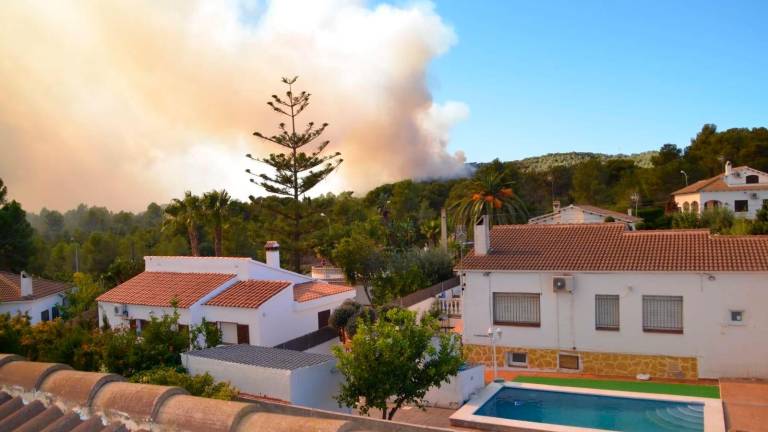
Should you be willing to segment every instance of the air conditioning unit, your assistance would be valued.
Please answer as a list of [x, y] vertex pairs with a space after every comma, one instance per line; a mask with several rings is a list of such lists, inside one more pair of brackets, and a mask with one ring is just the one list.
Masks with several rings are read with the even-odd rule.
[[573, 276], [553, 276], [552, 281], [553, 292], [573, 292], [574, 288], [574, 283]]
[[753, 200], [757, 200], [759, 198], [757, 193], [750, 193], [749, 197]]

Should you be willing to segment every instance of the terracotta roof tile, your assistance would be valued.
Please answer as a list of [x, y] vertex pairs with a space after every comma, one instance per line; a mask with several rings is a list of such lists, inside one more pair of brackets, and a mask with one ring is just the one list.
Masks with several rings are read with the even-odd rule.
[[228, 288], [205, 303], [206, 305], [213, 306], [248, 308], [257, 308], [265, 302], [284, 289], [290, 286], [291, 282], [285, 281], [249, 280], [247, 281], [241, 281]]
[[[60, 385], [38, 392], [35, 383], [29, 382], [19, 386], [17, 380], [9, 381], [13, 374], [9, 366], [16, 362], [23, 363], [21, 367], [37, 371], [48, 368], [48, 363], [41, 366], [21, 360], [18, 356], [0, 354], [0, 388], [0, 430], [32, 432], [41, 431], [73, 431], [126, 432], [130, 430], [175, 430], [193, 432], [209, 432], [228, 431], [235, 432], [256, 431], [293, 432], [297, 431], [338, 432], [393, 429], [425, 432], [438, 429], [315, 410], [299, 406], [288, 406], [261, 399], [252, 403], [216, 400], [186, 395], [182, 388], [123, 382], [110, 382], [99, 386], [104, 374], [89, 372], [80, 372], [86, 381], [95, 385], [91, 391], [72, 393]], [[46, 379], [64, 383], [74, 376], [72, 370], [56, 370]], [[95, 392], [95, 396], [83, 402], [83, 394]], [[67, 376], [61, 381], [57, 375]]]
[[74, 285], [66, 283], [44, 279], [32, 276], [32, 296], [21, 297], [20, 274], [13, 273], [4, 271], [0, 271], [0, 302], [19, 301], [40, 298], [69, 290]]
[[683, 230], [627, 231], [622, 223], [601, 224], [527, 225], [495, 226], [491, 231], [491, 252], [483, 257], [469, 253], [457, 268], [471, 270], [551, 271], [614, 271], [618, 272], [637, 271], [645, 272], [686, 271], [734, 272], [739, 271], [768, 271], [768, 236], [724, 236], [712, 235], [706, 230]]
[[97, 298], [98, 301], [151, 306], [169, 306], [172, 300], [177, 299], [179, 308], [187, 308], [215, 289], [234, 278], [234, 274], [204, 273], [150, 272], [144, 272], [106, 292]]
[[304, 302], [320, 298], [354, 290], [355, 288], [351, 286], [331, 284], [326, 282], [318, 281], [313, 281], [294, 285], [294, 300], [298, 302]]

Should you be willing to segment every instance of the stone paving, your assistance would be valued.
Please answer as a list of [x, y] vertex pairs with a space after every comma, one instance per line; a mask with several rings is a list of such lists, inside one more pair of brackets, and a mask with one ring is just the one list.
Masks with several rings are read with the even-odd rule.
[[768, 431], [768, 381], [732, 380], [721, 380], [720, 385], [722, 398], [725, 410], [727, 428], [728, 432], [753, 432]]

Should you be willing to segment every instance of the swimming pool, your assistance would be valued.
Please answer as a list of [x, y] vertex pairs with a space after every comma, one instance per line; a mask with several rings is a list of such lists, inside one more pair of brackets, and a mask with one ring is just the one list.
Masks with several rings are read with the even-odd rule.
[[607, 396], [576, 394], [558, 391], [549, 391], [506, 387], [501, 389], [477, 411], [476, 415], [490, 416], [534, 422], [576, 426], [628, 432], [667, 431], [703, 432], [703, 404], [675, 402]]
[[720, 400], [689, 397], [562, 387], [545, 385], [509, 382], [504, 384], [491, 384], [478, 396], [450, 417], [453, 425], [498, 430], [585, 431], [594, 431], [649, 432], [656, 431], [707, 432], [724, 430], [724, 420]]

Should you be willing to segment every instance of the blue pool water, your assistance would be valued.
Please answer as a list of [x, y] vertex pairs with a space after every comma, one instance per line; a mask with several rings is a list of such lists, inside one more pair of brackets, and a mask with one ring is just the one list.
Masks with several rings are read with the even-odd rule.
[[703, 431], [703, 404], [670, 402], [665, 401], [591, 395], [563, 392], [526, 389], [510, 387], [503, 387], [473, 414], [479, 415], [534, 422], [631, 432], [672, 431]]

